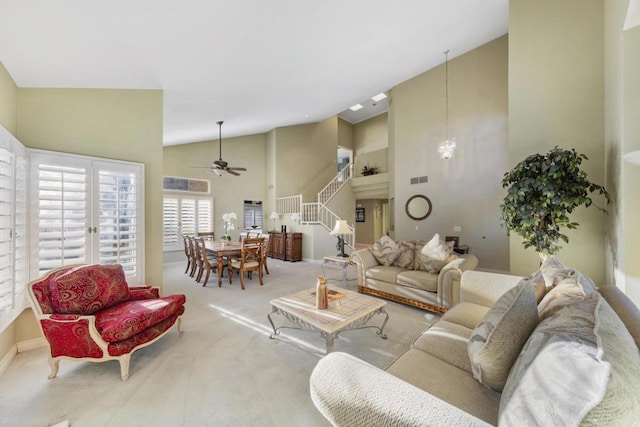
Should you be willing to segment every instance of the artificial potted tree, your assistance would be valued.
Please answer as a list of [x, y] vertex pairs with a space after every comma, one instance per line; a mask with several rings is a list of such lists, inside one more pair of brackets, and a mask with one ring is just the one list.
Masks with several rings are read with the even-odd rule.
[[588, 180], [586, 172], [580, 168], [582, 161], [587, 159], [586, 155], [577, 153], [575, 149], [567, 150], [556, 146], [545, 154], [536, 154], [529, 156], [504, 175], [501, 185], [509, 190], [500, 207], [502, 221], [508, 232], [514, 232], [524, 238], [524, 248], [534, 247], [543, 260], [546, 256], [555, 254], [561, 249], [560, 240], [568, 244], [569, 238], [561, 232], [561, 228], [576, 229], [579, 224], [570, 221], [569, 216], [576, 208], [583, 205], [587, 207], [593, 205], [605, 213], [605, 209], [594, 204], [590, 194], [595, 193], [604, 196], [606, 203], [610, 204], [610, 196], [604, 187]]

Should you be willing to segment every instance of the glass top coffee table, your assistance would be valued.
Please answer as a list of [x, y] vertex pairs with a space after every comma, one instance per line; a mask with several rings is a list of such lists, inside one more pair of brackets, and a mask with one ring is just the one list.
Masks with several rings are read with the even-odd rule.
[[[295, 293], [271, 300], [272, 310], [267, 316], [274, 332], [269, 338], [274, 339], [280, 334], [280, 330], [285, 328], [306, 330], [320, 333], [326, 340], [326, 353], [333, 351], [333, 340], [340, 333], [348, 330], [372, 328], [376, 329], [376, 333], [383, 339], [387, 338], [383, 331], [388, 319], [388, 314], [385, 310], [386, 301], [337, 287], [329, 287], [330, 299], [328, 310], [320, 310], [316, 308], [315, 288]], [[276, 328], [273, 319], [274, 314], [280, 314], [288, 322]], [[382, 326], [368, 325], [369, 321], [376, 315], [383, 315]]]

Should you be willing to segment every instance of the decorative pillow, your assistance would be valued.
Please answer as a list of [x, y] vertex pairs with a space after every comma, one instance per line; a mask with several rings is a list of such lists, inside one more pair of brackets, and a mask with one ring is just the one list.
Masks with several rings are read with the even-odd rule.
[[441, 240], [440, 236], [437, 232], [430, 241], [422, 248], [421, 253], [426, 256], [437, 260], [444, 261], [452, 254], [452, 246], [447, 244]]
[[[598, 333], [600, 321], [598, 314], [602, 301], [599, 293], [592, 293], [587, 296], [573, 299], [573, 303], [565, 305], [548, 318], [541, 321], [525, 345], [511, 372], [501, 397], [498, 425], [537, 425], [541, 426], [570, 425], [577, 426], [588, 413], [602, 401], [608, 385], [611, 369], [610, 364], [603, 359], [602, 341]], [[594, 425], [612, 420], [603, 418], [597, 421]], [[607, 412], [608, 417], [617, 412]]]
[[597, 291], [595, 284], [587, 277], [576, 270], [568, 268], [565, 268], [557, 271], [554, 275], [554, 286], [547, 293], [538, 305], [539, 314], [541, 317], [549, 314], [549, 312], [556, 310], [561, 306], [569, 303], [576, 298], [580, 298]]
[[401, 250], [399, 256], [393, 261], [392, 265], [407, 269], [414, 270], [414, 258], [416, 243], [415, 241], [402, 241], [397, 243], [399, 243]]
[[529, 280], [524, 280], [501, 296], [473, 331], [468, 344], [468, 351], [474, 377], [478, 381], [494, 390], [499, 391], [503, 389], [511, 368], [538, 321], [538, 314], [533, 282]]
[[539, 270], [534, 273], [522, 279], [524, 280], [528, 280], [533, 283], [534, 291], [538, 305], [541, 302], [547, 291], [546, 282], [544, 276], [540, 270]]
[[557, 271], [567, 268], [565, 265], [554, 256], [547, 256], [543, 261], [541, 265], [539, 270], [543, 276], [548, 288], [554, 285], [554, 276]]
[[401, 246], [392, 239], [388, 235], [384, 235], [369, 249], [378, 262], [384, 266], [390, 266], [401, 253]]
[[453, 252], [453, 248], [454, 242], [443, 242], [437, 232], [430, 241], [419, 250], [416, 249], [414, 269], [425, 271], [435, 274], [438, 274], [444, 266], [453, 260], [458, 258], [458, 255]]
[[73, 314], [93, 314], [103, 309], [114, 305], [120, 302], [129, 300], [129, 289], [122, 266], [118, 264], [112, 265], [91, 265], [77, 267], [56, 278], [56, 280], [51, 282], [51, 292], [52, 302], [58, 313]]

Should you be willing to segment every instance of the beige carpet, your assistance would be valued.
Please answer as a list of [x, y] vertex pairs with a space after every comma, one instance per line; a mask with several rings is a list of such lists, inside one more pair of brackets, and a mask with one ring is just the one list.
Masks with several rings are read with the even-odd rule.
[[[50, 426], [68, 420], [71, 426], [321, 426], [329, 425], [316, 410], [309, 396], [309, 375], [324, 352], [324, 342], [319, 334], [285, 329], [276, 340], [269, 339], [270, 327], [266, 316], [270, 309], [269, 301], [275, 297], [314, 286], [316, 277], [322, 274], [320, 263], [309, 262], [293, 263], [269, 260], [270, 275], [265, 275], [265, 285], [261, 287], [256, 277], [246, 283], [247, 290], [241, 291], [237, 275], [230, 286], [226, 277], [222, 288], [217, 288], [217, 277], [213, 276], [205, 289], [183, 273], [184, 262], [167, 263], [164, 267], [164, 293], [183, 293], [187, 295], [187, 306], [184, 318], [184, 334], [179, 334], [175, 328], [161, 340], [137, 352], [132, 356], [129, 381], [121, 382], [118, 361], [101, 363], [61, 361], [57, 378], [48, 381], [47, 349], [43, 348], [19, 354], [0, 380], [0, 426]], [[385, 367], [409, 346], [417, 334], [438, 318], [433, 314], [389, 301], [387, 308], [390, 317], [385, 331], [389, 339], [383, 340], [370, 329], [345, 332], [335, 342], [335, 350], [350, 353], [380, 367]], [[355, 281], [349, 281], [349, 288], [355, 288]]]

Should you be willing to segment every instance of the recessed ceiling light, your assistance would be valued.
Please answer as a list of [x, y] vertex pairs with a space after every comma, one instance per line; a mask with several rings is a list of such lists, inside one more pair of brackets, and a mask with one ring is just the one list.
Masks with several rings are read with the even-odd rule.
[[383, 99], [387, 98], [387, 95], [383, 94], [385, 93], [380, 93], [380, 94], [373, 96], [374, 97], [370, 98], [376, 102], [378, 102]]
[[356, 104], [349, 108], [354, 112], [359, 110], [363, 108], [364, 107], [360, 104]]

